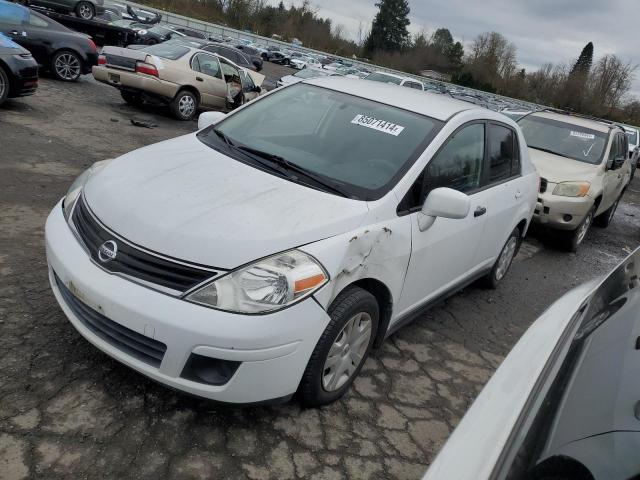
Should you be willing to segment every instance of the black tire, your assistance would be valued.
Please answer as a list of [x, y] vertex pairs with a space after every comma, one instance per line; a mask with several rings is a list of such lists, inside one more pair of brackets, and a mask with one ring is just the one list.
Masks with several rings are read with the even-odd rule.
[[[176, 95], [170, 104], [170, 108], [175, 117], [180, 120], [185, 121], [191, 120], [196, 115], [198, 107], [198, 100], [195, 94], [188, 90], [181, 90]], [[183, 107], [184, 103], [182, 102], [189, 102], [191, 106], [188, 111]]]
[[503, 247], [490, 272], [484, 277], [483, 281], [484, 287], [491, 289], [496, 289], [508, 272], [511, 265], [520, 248], [522, 240], [520, 229], [516, 227], [509, 236]]
[[157, 40], [152, 38], [152, 39], [147, 40], [145, 44], [148, 45], [154, 45], [158, 43], [158, 41]]
[[268, 60], [268, 55], [266, 53], [262, 53], [261, 56], [264, 61], [268, 61], [269, 59]]
[[[594, 205], [585, 216], [580, 225], [575, 230], [568, 232], [564, 232], [565, 236], [564, 243], [565, 241], [565, 248], [570, 252], [576, 252], [585, 239], [592, 224], [593, 224], [596, 208]], [[583, 235], [580, 230], [587, 227]]]
[[[317, 343], [305, 370], [299, 388], [300, 401], [304, 406], [313, 407], [331, 403], [344, 395], [351, 385], [361, 369], [371, 349], [376, 335], [379, 319], [379, 307], [374, 295], [359, 287], [353, 286], [342, 291], [331, 305], [328, 311], [331, 320]], [[348, 322], [354, 318], [359, 313], [363, 313], [368, 315], [371, 321], [370, 337], [359, 364], [344, 384], [334, 390], [328, 391], [323, 384], [324, 368], [332, 345], [338, 340]], [[347, 343], [347, 350], [345, 356], [349, 353]]]
[[[51, 61], [51, 71], [55, 77], [60, 80], [70, 82], [77, 81], [82, 73], [82, 66], [83, 62], [80, 56], [76, 52], [69, 50], [63, 50], [56, 52]], [[69, 69], [68, 70], [63, 67], [64, 65], [68, 65]]]
[[90, 20], [94, 18], [96, 13], [95, 6], [91, 2], [87, 1], [81, 1], [76, 4], [75, 11], [76, 16], [85, 20]]
[[614, 218], [615, 212], [617, 208], [622, 195], [620, 195], [616, 200], [611, 206], [611, 207], [599, 215], [594, 219], [594, 225], [601, 228], [607, 228]]
[[9, 79], [7, 74], [2, 66], [0, 66], [0, 106], [4, 103], [8, 97], [10, 86]]
[[128, 91], [121, 91], [121, 96], [126, 103], [132, 106], [138, 107], [142, 105], [143, 103], [142, 95], [141, 94]]

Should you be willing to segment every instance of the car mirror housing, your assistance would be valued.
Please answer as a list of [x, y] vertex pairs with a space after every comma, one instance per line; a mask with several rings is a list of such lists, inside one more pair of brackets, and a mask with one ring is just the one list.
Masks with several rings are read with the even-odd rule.
[[204, 112], [199, 115], [198, 120], [198, 131], [209, 126], [217, 123], [225, 117], [225, 113], [217, 111], [212, 111], [210, 112]]
[[436, 188], [429, 193], [418, 216], [418, 222], [420, 231], [424, 231], [431, 227], [435, 221], [437, 217], [456, 219], [461, 219], [466, 217], [470, 211], [471, 203], [469, 196], [461, 192], [448, 188]]

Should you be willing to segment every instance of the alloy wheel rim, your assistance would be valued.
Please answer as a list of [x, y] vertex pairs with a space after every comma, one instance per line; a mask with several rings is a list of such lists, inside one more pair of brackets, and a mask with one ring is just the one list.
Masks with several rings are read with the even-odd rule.
[[3, 97], [7, 88], [7, 85], [4, 79], [4, 76], [0, 75], [0, 99]]
[[339, 389], [351, 379], [363, 361], [371, 336], [372, 321], [370, 315], [365, 312], [360, 312], [350, 318], [335, 338], [325, 361], [322, 374], [322, 385], [325, 391], [331, 392]]
[[83, 4], [79, 7], [79, 12], [81, 17], [85, 19], [87, 19], [91, 18], [91, 12], [92, 14], [91, 8], [89, 5]]
[[515, 254], [518, 239], [516, 237], [512, 236], [507, 243], [503, 249], [498, 260], [498, 265], [496, 271], [496, 279], [500, 280], [504, 277]]
[[582, 243], [590, 226], [592, 217], [592, 216], [591, 212], [585, 219], [579, 228], [578, 234], [577, 241], [578, 244]]
[[80, 63], [78, 59], [72, 54], [65, 53], [58, 56], [55, 62], [55, 67], [57, 74], [61, 77], [66, 80], [73, 80], [80, 76]]
[[187, 117], [191, 116], [195, 109], [195, 102], [191, 96], [185, 95], [180, 98], [178, 106], [178, 109], [182, 116]]

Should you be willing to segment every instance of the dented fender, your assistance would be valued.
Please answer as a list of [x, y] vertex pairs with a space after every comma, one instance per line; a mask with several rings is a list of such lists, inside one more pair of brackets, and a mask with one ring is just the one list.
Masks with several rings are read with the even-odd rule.
[[312, 255], [320, 261], [329, 274], [330, 281], [313, 296], [326, 309], [341, 291], [358, 280], [367, 279], [374, 279], [384, 284], [388, 289], [394, 304], [399, 301], [411, 253], [411, 223], [408, 215], [364, 226], [349, 232], [306, 245], [300, 249]]

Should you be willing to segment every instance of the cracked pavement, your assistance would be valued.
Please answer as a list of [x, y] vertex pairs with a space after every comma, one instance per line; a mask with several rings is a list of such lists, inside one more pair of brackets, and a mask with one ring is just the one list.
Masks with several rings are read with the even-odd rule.
[[[115, 90], [85, 77], [76, 85], [43, 79], [37, 96], [8, 101], [0, 115], [0, 479], [46, 478], [101, 479], [145, 478], [208, 479], [419, 479], [445, 440], [514, 343], [545, 308], [572, 287], [606, 272], [640, 243], [640, 180], [634, 180], [608, 230], [593, 229], [578, 255], [553, 249], [553, 238], [540, 232], [529, 237], [502, 285], [494, 292], [472, 285], [395, 334], [369, 358], [350, 392], [340, 401], [324, 408], [303, 410], [295, 400], [282, 406], [239, 409], [222, 406], [174, 392], [149, 380], [106, 356], [80, 337], [57, 306], [48, 284], [43, 238], [44, 219], [75, 176], [94, 161], [116, 156], [135, 148], [195, 130], [195, 122], [176, 122], [162, 109], [135, 110], [125, 105]], [[150, 119], [159, 126], [149, 130], [130, 125], [131, 117]]]

